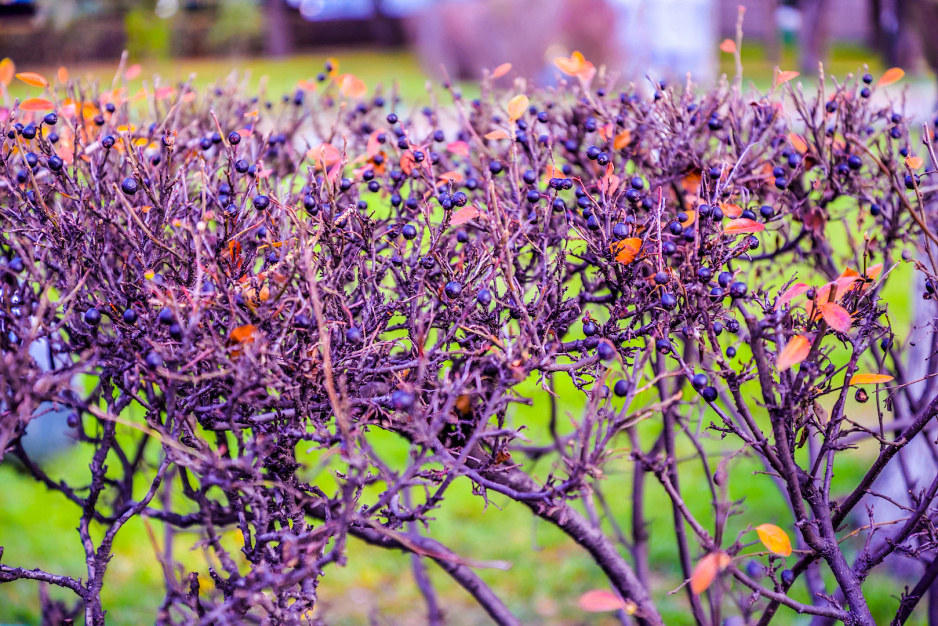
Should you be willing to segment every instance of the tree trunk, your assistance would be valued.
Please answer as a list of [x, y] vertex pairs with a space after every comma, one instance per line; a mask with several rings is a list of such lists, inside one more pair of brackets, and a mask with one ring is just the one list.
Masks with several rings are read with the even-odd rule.
[[802, 15], [801, 37], [799, 43], [799, 62], [800, 70], [803, 74], [814, 75], [818, 74], [819, 64], [826, 58], [829, 41], [829, 0], [800, 0], [799, 5]]
[[284, 0], [266, 0], [266, 27], [267, 31], [266, 48], [266, 54], [273, 57], [287, 57], [293, 52], [293, 44], [290, 26], [290, 16]]

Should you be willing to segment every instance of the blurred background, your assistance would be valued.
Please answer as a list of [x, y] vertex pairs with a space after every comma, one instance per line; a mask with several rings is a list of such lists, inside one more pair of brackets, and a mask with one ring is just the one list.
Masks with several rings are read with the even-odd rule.
[[[506, 88], [517, 75], [548, 85], [557, 78], [552, 59], [579, 49], [590, 60], [642, 85], [646, 78], [682, 81], [688, 72], [706, 86], [733, 72], [733, 57], [718, 50], [722, 39], [737, 37], [738, 0], [0, 0], [0, 57], [11, 57], [19, 70], [52, 74], [63, 64], [73, 77], [111, 79], [123, 49], [143, 68], [133, 88], [156, 73], [171, 81], [197, 74], [196, 85], [208, 85], [235, 71], [248, 72], [255, 86], [263, 75], [270, 93], [292, 93], [298, 82], [317, 76], [330, 56], [372, 88], [394, 82], [405, 101], [416, 107], [427, 98], [426, 77], [464, 80], [464, 94], [479, 93], [471, 81], [488, 69], [510, 61], [516, 71], [501, 80]], [[842, 77], [866, 67], [875, 75], [894, 65], [906, 69], [906, 112], [931, 120], [938, 96], [932, 73], [938, 65], [938, 0], [745, 0], [743, 60], [746, 80], [762, 90], [771, 86], [774, 66], [815, 76], [822, 61], [827, 75]], [[512, 570], [478, 572], [526, 623], [555, 624], [617, 623], [607, 617], [586, 615], [576, 605], [580, 593], [604, 584], [592, 561], [554, 529], [532, 520], [522, 506], [494, 497], [488, 509], [466, 484], [457, 485], [437, 517], [436, 538], [468, 557], [513, 562]], [[322, 582], [319, 615], [331, 624], [419, 624], [425, 621], [423, 604], [405, 556], [352, 542], [347, 567], [335, 567]], [[40, 489], [10, 462], [0, 466], [0, 545], [6, 546], [5, 561], [81, 576], [85, 560], [74, 527], [77, 510], [60, 496]], [[104, 595], [110, 624], [151, 623], [162, 596], [162, 573], [152, 554], [150, 530], [138, 518], [119, 533]], [[88, 450], [68, 446], [61, 415], [33, 421], [24, 443], [54, 480], [88, 470]], [[650, 556], [656, 575], [675, 587], [681, 583], [665, 496], [650, 492], [648, 511], [661, 511], [662, 530], [653, 535]], [[25, 581], [0, 586], [0, 624], [38, 624], [36, 584]], [[429, 571], [454, 624], [486, 624], [489, 620], [469, 596], [433, 567]], [[748, 507], [779, 523], [788, 524], [785, 504], [754, 474], [737, 485]], [[895, 582], [879, 585], [874, 580], [867, 586], [875, 616], [888, 620], [896, 608]], [[622, 524], [630, 517], [624, 460], [609, 475], [624, 493], [609, 504]], [[687, 623], [683, 594], [660, 599], [667, 623]], [[543, 393], [532, 406], [519, 409], [521, 418], [543, 427], [548, 403]], [[912, 322], [908, 292], [889, 293], [899, 324]], [[869, 454], [861, 450], [840, 471], [848, 482], [865, 470]], [[562, 390], [562, 413], [577, 416], [582, 397], [572, 388]], [[393, 439], [379, 442], [389, 459], [406, 463], [408, 450]], [[182, 552], [175, 557], [194, 569], [202, 559], [197, 552]], [[329, 471], [313, 477], [328, 492]], [[807, 624], [792, 613], [778, 623]], [[914, 615], [909, 624], [925, 624], [925, 615]], [[807, 601], [803, 590], [796, 589], [796, 600]], [[13, 83], [13, 96], [26, 87]], [[707, 489], [703, 475], [695, 487]]]
[[[720, 55], [717, 44], [725, 37], [735, 38], [739, 0], [0, 0], [0, 50], [22, 67], [35, 67], [113, 62], [127, 48], [133, 60], [295, 58], [319, 52], [368, 51], [375, 68], [400, 65], [405, 74], [415, 68], [439, 78], [443, 66], [455, 79], [477, 78], [482, 70], [510, 61], [522, 76], [551, 81], [550, 60], [577, 48], [597, 65], [602, 63], [630, 78], [682, 78], [690, 71], [700, 82], [714, 81], [723, 70], [731, 70], [729, 55]], [[749, 78], [757, 82], [769, 76], [774, 65], [816, 75], [819, 60], [854, 72], [859, 64], [897, 66], [922, 77], [938, 63], [938, 0], [746, 0], [744, 52]]]

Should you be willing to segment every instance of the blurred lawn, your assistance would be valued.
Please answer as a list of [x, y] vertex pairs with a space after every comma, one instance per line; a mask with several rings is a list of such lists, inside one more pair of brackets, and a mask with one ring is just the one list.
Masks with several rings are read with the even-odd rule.
[[[611, 616], [583, 614], [575, 603], [582, 592], [604, 585], [604, 579], [590, 559], [554, 527], [533, 520], [526, 508], [493, 494], [487, 509], [481, 498], [472, 495], [468, 481], [460, 479], [450, 491], [431, 528], [432, 536], [469, 559], [511, 561], [511, 569], [478, 572], [526, 624], [614, 624]], [[7, 462], [0, 466], [0, 545], [5, 546], [4, 564], [32, 567], [83, 577], [84, 557], [75, 528], [80, 510], [56, 493], [45, 491]], [[425, 621], [423, 602], [410, 574], [410, 556], [383, 550], [350, 540], [347, 567], [330, 566], [319, 588], [319, 614], [330, 624], [390, 623], [419, 625]], [[163, 594], [163, 576], [143, 520], [135, 519], [118, 534], [105, 585], [104, 600], [112, 624], [151, 623]], [[236, 67], [249, 70], [254, 85], [264, 75], [272, 98], [294, 90], [297, 80], [313, 78], [321, 69], [326, 55], [311, 55], [282, 60], [249, 59], [239, 62], [203, 60], [144, 63], [142, 77], [158, 74], [170, 81], [184, 80], [194, 71], [198, 85], [212, 84]], [[664, 592], [680, 585], [669, 500], [649, 476], [646, 507], [652, 537], [650, 547], [655, 597], [668, 624], [689, 623], [684, 593], [666, 596]], [[771, 521], [793, 532], [784, 499], [753, 458], [734, 459], [729, 490], [732, 499], [743, 499], [743, 514], [732, 519], [728, 538], [747, 526]], [[394, 76], [407, 103], [425, 100], [425, 78], [412, 54], [358, 52], [338, 53], [342, 71], [355, 73], [372, 89], [380, 82]], [[453, 624], [489, 624], [478, 605], [431, 562], [427, 567]], [[0, 623], [37, 623], [37, 583], [21, 581], [0, 586]], [[611, 461], [602, 486], [618, 524], [627, 529], [630, 518], [631, 467], [623, 458]], [[885, 623], [894, 614], [902, 584], [873, 576], [864, 586], [878, 622]], [[517, 408], [512, 421], [529, 425], [528, 436], [536, 442], [547, 442], [548, 397], [532, 388], [534, 406]], [[903, 265], [885, 295], [895, 324], [907, 328], [910, 315], [908, 304], [911, 270]], [[205, 588], [211, 587], [196, 533], [178, 533], [174, 553], [188, 569], [201, 572]], [[90, 452], [74, 448], [48, 464], [52, 479], [87, 475]], [[869, 445], [841, 458], [834, 485], [852, 485], [876, 452]], [[745, 77], [763, 88], [771, 82], [772, 68], [753, 46], [744, 46]], [[371, 436], [390, 467], [401, 467], [407, 462], [407, 449], [396, 437], [375, 431]], [[582, 395], [568, 384], [560, 381], [560, 415], [568, 430], [583, 406]], [[837, 48], [829, 71], [842, 76], [869, 60], [860, 50]], [[687, 494], [709, 493], [699, 462], [691, 460], [682, 467], [682, 486]], [[317, 458], [306, 457], [305, 477], [329, 492], [337, 461], [322, 471]], [[72, 76], [87, 76], [109, 82], [116, 65], [69, 67]], [[708, 524], [709, 495], [690, 499], [689, 506]], [[872, 406], [850, 402], [849, 413], [857, 419], [872, 419]], [[807, 624], [809, 620], [784, 609], [776, 624]], [[659, 425], [652, 419], [641, 426], [645, 440], [652, 441]], [[543, 460], [532, 471], [544, 478], [550, 468]], [[161, 546], [164, 535], [159, 524], [153, 524], [154, 538]], [[786, 51], [782, 68], [795, 67], [791, 51]], [[708, 444], [715, 458], [722, 450], [719, 439]], [[732, 60], [723, 54], [723, 69], [732, 75]], [[792, 594], [807, 601], [800, 580]], [[56, 68], [23, 68], [19, 71], [40, 70], [51, 76]], [[52, 596], [71, 599], [70, 593], [52, 589]], [[749, 358], [746, 346], [740, 346], [739, 360]], [[687, 445], [678, 456], [690, 458], [693, 451]], [[26, 88], [16, 85], [13, 94], [23, 96]], [[627, 440], [616, 442], [625, 457]], [[142, 78], [135, 80], [132, 89], [142, 87]], [[225, 537], [236, 547], [234, 532]], [[854, 549], [862, 539], [847, 540]], [[924, 624], [923, 617], [908, 622]], [[703, 414], [705, 425], [713, 417]]]

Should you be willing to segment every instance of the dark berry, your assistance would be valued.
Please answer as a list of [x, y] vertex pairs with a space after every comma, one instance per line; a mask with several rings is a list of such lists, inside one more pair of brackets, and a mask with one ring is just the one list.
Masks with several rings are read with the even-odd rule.
[[697, 373], [692, 377], [691, 382], [693, 388], [699, 390], [708, 385], [709, 379], [705, 374], [701, 373]]
[[794, 573], [790, 569], [786, 569], [781, 572], [781, 581], [784, 587], [790, 587], [793, 583], [795, 579]]
[[402, 234], [404, 238], [408, 240], [412, 240], [416, 238], [418, 233], [416, 227], [411, 224], [406, 224], [402, 229]]
[[241, 135], [235, 131], [231, 131], [227, 137], [229, 144], [234, 145], [238, 145], [241, 140]]
[[597, 347], [597, 353], [602, 360], [610, 360], [614, 358], [616, 354], [615, 348], [607, 341], [600, 341]]
[[595, 323], [591, 321], [588, 321], [583, 324], [583, 332], [585, 336], [589, 337], [593, 336], [598, 333], [598, 328]]
[[733, 298], [742, 298], [746, 296], [747, 290], [747, 285], [743, 282], [734, 282], [731, 286], [729, 290], [730, 296]]
[[619, 380], [614, 384], [613, 391], [617, 397], [622, 397], [628, 395], [629, 391], [629, 383], [625, 380]]
[[395, 410], [404, 411], [409, 411], [413, 407], [415, 399], [412, 393], [402, 390], [395, 390], [391, 395], [391, 403]]
[[712, 402], [716, 400], [718, 395], [716, 388], [712, 386], [707, 386], [702, 389], [701, 394], [705, 401]]
[[175, 322], [175, 317], [171, 309], [167, 307], [162, 308], [158, 315], [158, 320], [161, 324], [169, 326]]
[[253, 203], [254, 207], [258, 210], [263, 210], [269, 208], [270, 202], [268, 196], [264, 195], [258, 195], [253, 199]]
[[656, 341], [656, 348], [659, 353], [664, 354], [671, 352], [672, 348], [671, 342], [667, 339], [661, 338]]
[[459, 282], [455, 281], [450, 281], [445, 285], [444, 290], [445, 294], [450, 298], [453, 299], [457, 298], [462, 292], [462, 286]]
[[100, 322], [102, 317], [100, 311], [96, 308], [93, 307], [86, 310], [83, 317], [85, 323], [91, 326], [97, 326]]
[[124, 312], [122, 316], [124, 322], [130, 325], [135, 324], [138, 318], [136, 311], [132, 308], [127, 308]]
[[153, 371], [157, 369], [163, 365], [163, 360], [161, 356], [155, 351], [150, 351], [147, 355], [145, 359], [146, 366], [149, 370]]
[[346, 333], [346, 338], [348, 342], [353, 343], [359, 343], [363, 342], [364, 338], [363, 331], [359, 328], [354, 326], [350, 327]]
[[133, 177], [127, 177], [122, 180], [121, 185], [121, 189], [124, 194], [131, 196], [136, 194], [139, 188], [138, 183]]
[[487, 289], [481, 289], [478, 293], [476, 298], [478, 303], [482, 305], [483, 307], [487, 307], [491, 302], [492, 298], [491, 292]]

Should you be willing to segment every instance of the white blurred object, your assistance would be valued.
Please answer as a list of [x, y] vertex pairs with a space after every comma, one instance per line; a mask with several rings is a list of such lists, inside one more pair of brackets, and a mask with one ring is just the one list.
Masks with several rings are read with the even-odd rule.
[[683, 81], [688, 71], [696, 82], [708, 83], [715, 80], [717, 72], [717, 53], [718, 43], [716, 7], [714, 0], [606, 0], [616, 14], [616, 39], [621, 61], [620, 65], [626, 78], [640, 82], [646, 75], [655, 80], [663, 78]]

